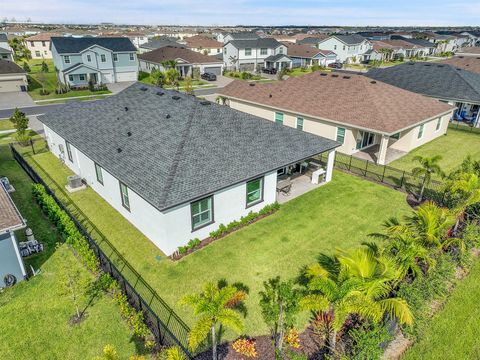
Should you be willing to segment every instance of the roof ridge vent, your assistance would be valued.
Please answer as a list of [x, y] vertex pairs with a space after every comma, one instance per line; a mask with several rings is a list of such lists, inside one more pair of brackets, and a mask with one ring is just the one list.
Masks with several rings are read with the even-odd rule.
[[124, 108], [125, 111], [128, 111], [129, 109], [126, 105]]
[[206, 100], [202, 100], [201, 102], [200, 100], [200, 104], [204, 106], [207, 106], [211, 104], [210, 101]]
[[269, 98], [272, 98], [274, 96], [271, 94], [269, 94]]
[[331, 77], [339, 78], [338, 77], [340, 76], [337, 74], [332, 74]]
[[321, 71], [320, 76], [326, 76], [329, 74], [326, 73], [322, 73]]
[[255, 86], [255, 83], [251, 82], [250, 81], [249, 86], [253, 86], [251, 87]]
[[459, 56], [459, 58], [464, 58], [464, 56]]
[[371, 84], [375, 84], [378, 83], [374, 80], [370, 81]]
[[157, 94], [155, 95], [162, 96], [164, 95], [164, 92], [159, 91], [155, 93]]
[[166, 120], [167, 119], [171, 118], [171, 115], [170, 114], [166, 114], [165, 118], [166, 116]]
[[343, 76], [343, 79], [349, 79], [352, 77], [350, 76]]
[[121, 153], [123, 150], [121, 148], [117, 148], [117, 153]]
[[140, 90], [142, 91], [146, 91], [149, 90], [145, 87], [141, 87]]
[[127, 134], [128, 137], [131, 137], [132, 136], [132, 132], [130, 131], [128, 131]]
[[174, 100], [179, 100], [181, 97], [177, 95], [173, 95], [172, 98]]

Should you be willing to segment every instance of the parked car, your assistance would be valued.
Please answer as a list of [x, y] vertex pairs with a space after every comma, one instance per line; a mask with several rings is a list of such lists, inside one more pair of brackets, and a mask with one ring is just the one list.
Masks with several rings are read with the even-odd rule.
[[216, 81], [217, 79], [216, 75], [215, 74], [206, 72], [201, 75], [201, 78], [207, 81]]
[[267, 74], [271, 74], [275, 75], [277, 73], [277, 69], [275, 68], [262, 68], [262, 72]]
[[332, 68], [341, 69], [343, 68], [343, 64], [339, 62], [336, 62], [328, 64], [328, 67]]

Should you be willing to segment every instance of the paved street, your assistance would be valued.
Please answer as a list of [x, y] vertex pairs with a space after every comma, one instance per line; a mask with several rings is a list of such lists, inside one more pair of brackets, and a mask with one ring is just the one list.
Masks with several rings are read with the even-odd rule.
[[[25, 113], [27, 115], [38, 115], [54, 109], [64, 104], [60, 103], [58, 104], [36, 105], [25, 107], [19, 107], [19, 109]], [[9, 109], [0, 109], [0, 119], [9, 118], [13, 113], [15, 109], [16, 108], [11, 108]]]

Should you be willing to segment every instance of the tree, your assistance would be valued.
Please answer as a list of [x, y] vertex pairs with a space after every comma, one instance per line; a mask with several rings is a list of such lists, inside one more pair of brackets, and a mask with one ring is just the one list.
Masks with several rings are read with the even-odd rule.
[[28, 63], [25, 61], [24, 60], [22, 67], [24, 71], [28, 73], [32, 71], [31, 70]]
[[10, 118], [9, 120], [14, 124], [16, 131], [15, 135], [17, 140], [18, 141], [24, 144], [28, 143], [29, 137], [27, 134], [27, 130], [29, 125], [29, 120], [27, 116], [17, 108], [16, 108], [13, 114]]
[[480, 202], [480, 178], [475, 172], [462, 172], [457, 175], [447, 183], [447, 190], [455, 198], [454, 210], [453, 210], [456, 216], [456, 220], [454, 228], [454, 234], [456, 233], [467, 209], [471, 206]]
[[335, 352], [337, 334], [342, 328], [345, 322], [353, 313], [377, 323], [386, 315], [396, 318], [401, 323], [410, 325], [413, 321], [413, 317], [407, 303], [404, 299], [391, 296], [394, 281], [398, 279], [398, 274], [390, 260], [379, 255], [370, 247], [363, 247], [346, 252], [342, 250], [338, 255], [330, 256], [321, 253], [317, 263], [307, 268], [306, 273], [308, 294], [300, 300], [301, 307], [317, 313], [317, 318], [326, 323], [327, 343], [330, 351]]
[[41, 66], [41, 71], [45, 73], [48, 73], [49, 70], [48, 65], [45, 61], [42, 61]]
[[152, 70], [150, 75], [152, 80], [153, 85], [160, 87], [163, 87], [163, 85], [165, 78], [165, 74], [161, 71], [160, 70], [155, 68], [155, 69]]
[[283, 340], [286, 332], [294, 325], [295, 317], [300, 310], [298, 303], [300, 296], [299, 290], [295, 288], [292, 281], [281, 282], [280, 277], [276, 277], [264, 282], [264, 290], [259, 293], [261, 298], [260, 303], [263, 318], [265, 322], [269, 327], [273, 339], [277, 357], [282, 358]]
[[184, 81], [184, 90], [186, 94], [192, 95], [194, 90], [193, 87], [192, 78], [189, 76], [187, 76]]
[[425, 187], [429, 185], [432, 179], [432, 175], [437, 174], [435, 175], [445, 176], [438, 162], [443, 158], [439, 155], [435, 155], [437, 156], [429, 157], [415, 156], [412, 160], [417, 162], [421, 165], [412, 169], [412, 174], [416, 177], [423, 177], [423, 180], [419, 196], [420, 203], [423, 199]]
[[37, 78], [36, 76], [37, 81], [41, 84], [42, 88], [40, 91], [40, 94], [43, 95], [48, 95], [49, 93], [49, 92], [45, 90], [45, 84], [47, 80], [47, 78], [45, 72], [42, 71], [37, 73]]
[[178, 82], [180, 75], [180, 74], [177, 70], [173, 68], [170, 68], [165, 71], [164, 75], [166, 83], [170, 85], [175, 86]]
[[177, 61], [175, 60], [165, 60], [161, 62], [162, 66], [167, 69], [175, 69], [176, 65], [177, 65]]
[[182, 304], [193, 308], [194, 315], [199, 317], [189, 334], [188, 340], [190, 348], [194, 350], [210, 335], [211, 339], [213, 360], [217, 360], [217, 326], [220, 325], [229, 328], [238, 333], [243, 331], [244, 325], [239, 312], [235, 308], [239, 300], [243, 301], [246, 297], [246, 293], [235, 286], [231, 285], [223, 286], [209, 282], [203, 285], [203, 290], [200, 294], [188, 295], [181, 300]]

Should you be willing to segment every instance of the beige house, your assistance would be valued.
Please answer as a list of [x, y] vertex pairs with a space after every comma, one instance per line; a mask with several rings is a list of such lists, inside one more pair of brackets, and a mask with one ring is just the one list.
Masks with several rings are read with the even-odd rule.
[[29, 37], [24, 40], [28, 49], [29, 49], [31, 53], [32, 59], [52, 59], [52, 53], [50, 47], [51, 37], [57, 37], [63, 35], [52, 33], [39, 33], [41, 34], [34, 35]]
[[318, 72], [298, 77], [293, 77], [281, 82], [259, 84], [235, 81], [223, 88], [220, 94], [224, 99], [225, 104], [232, 108], [292, 127], [338, 141], [342, 144], [337, 150], [343, 153], [369, 159], [381, 164], [386, 164], [404, 155], [413, 149], [426, 143], [446, 133], [449, 121], [455, 108], [445, 103], [374, 80], [361, 75], [349, 75], [337, 73], [330, 74]]

